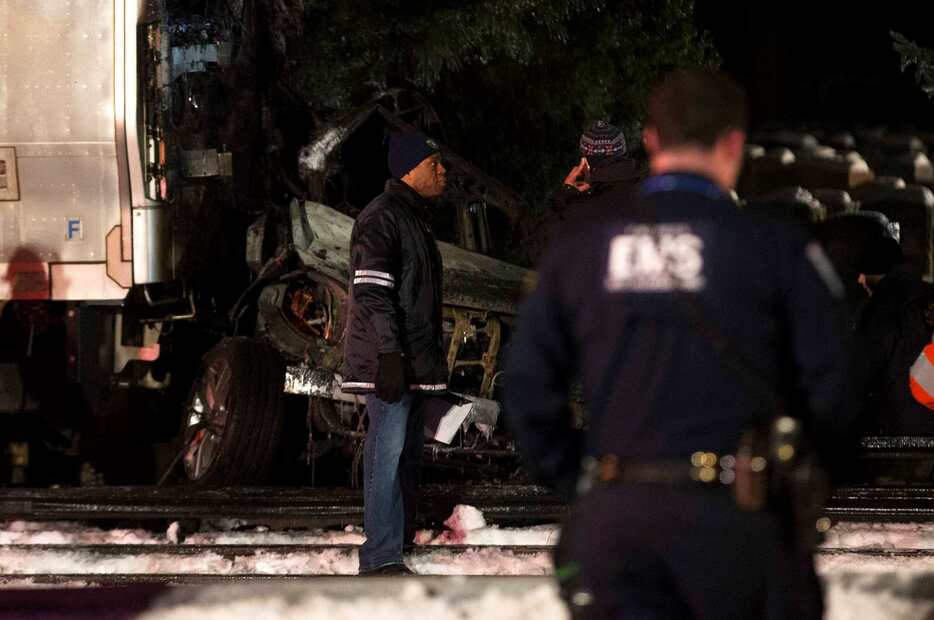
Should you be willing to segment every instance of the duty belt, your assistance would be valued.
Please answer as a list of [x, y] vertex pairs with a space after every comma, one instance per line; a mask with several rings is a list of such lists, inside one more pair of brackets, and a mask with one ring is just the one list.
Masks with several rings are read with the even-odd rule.
[[[695, 484], [715, 486], [729, 486], [734, 484], [736, 480], [737, 457], [731, 454], [719, 456], [711, 452], [696, 452], [688, 459], [680, 460], [676, 459], [643, 461], [639, 460], [621, 460], [614, 455], [605, 455], [598, 457], [586, 457], [582, 465], [582, 473], [578, 483], [578, 493], [582, 495], [590, 491], [596, 486], [622, 484]], [[766, 458], [759, 456], [752, 458], [747, 467], [755, 472], [764, 472], [767, 465]]]

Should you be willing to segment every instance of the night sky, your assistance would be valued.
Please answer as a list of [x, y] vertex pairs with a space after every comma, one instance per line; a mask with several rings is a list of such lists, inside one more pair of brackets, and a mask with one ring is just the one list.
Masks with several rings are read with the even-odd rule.
[[848, 128], [857, 124], [889, 126], [895, 128], [913, 125], [921, 129], [934, 129], [934, 103], [915, 85], [913, 71], [901, 73], [898, 53], [893, 50], [889, 31], [894, 29], [919, 44], [934, 48], [934, 21], [922, 9], [928, 2], [898, 2], [870, 0], [846, 2], [744, 2], [697, 0], [697, 17], [699, 24], [710, 32], [723, 61], [722, 68], [740, 81], [749, 93], [754, 125], [773, 121], [814, 122]]

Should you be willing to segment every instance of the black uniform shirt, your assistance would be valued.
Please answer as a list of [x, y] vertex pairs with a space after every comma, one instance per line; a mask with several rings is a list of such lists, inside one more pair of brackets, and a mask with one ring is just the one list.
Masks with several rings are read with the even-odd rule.
[[[582, 453], [594, 455], [613, 454], [623, 459], [654, 460], [687, 457], [696, 450], [732, 453], [744, 428], [754, 420], [773, 416], [775, 406], [740, 379], [686, 308], [697, 308], [742, 359], [782, 395], [790, 411], [810, 421], [822, 439], [850, 426], [849, 358], [841, 307], [842, 285], [819, 246], [791, 225], [761, 222], [743, 213], [709, 180], [694, 175], [674, 174], [648, 178], [632, 202], [562, 238], [542, 263], [537, 287], [524, 306], [507, 364], [505, 414], [522, 448], [544, 480], [566, 491], [574, 486]], [[586, 403], [603, 402], [602, 411], [591, 411], [586, 441], [577, 441], [568, 430], [568, 388], [575, 378], [581, 378]], [[595, 393], [604, 384], [609, 393], [597, 400]]]

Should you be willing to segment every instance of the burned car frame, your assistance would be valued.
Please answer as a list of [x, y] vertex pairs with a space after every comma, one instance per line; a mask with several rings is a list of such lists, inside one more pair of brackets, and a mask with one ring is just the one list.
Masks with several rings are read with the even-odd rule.
[[[0, 410], [20, 419], [39, 409], [60, 408], [54, 431], [68, 437], [67, 473], [47, 478], [38, 460], [18, 456], [44, 444], [39, 434], [7, 446], [13, 464], [0, 480], [20, 484], [144, 483], [174, 478], [205, 484], [253, 484], [268, 481], [285, 440], [302, 436], [308, 459], [322, 451], [330, 437], [354, 454], [363, 430], [359, 403], [336, 390], [347, 289], [347, 243], [354, 216], [382, 190], [387, 173], [383, 140], [387, 129], [418, 127], [444, 142], [440, 120], [423, 98], [409, 90], [378, 90], [374, 101], [328, 122], [293, 87], [282, 33], [302, 16], [302, 2], [194, 2], [190, 0], [74, 0], [38, 5], [24, 3], [4, 48], [17, 63], [7, 78], [12, 119], [0, 134], [7, 236], [0, 240], [0, 296], [11, 343], [40, 341], [53, 364], [26, 364], [30, 349], [25, 344], [0, 365], [9, 397], [0, 399]], [[446, 265], [445, 326], [454, 403], [471, 403], [471, 414], [488, 432], [501, 379], [498, 368], [527, 271], [509, 264], [521, 201], [512, 191], [444, 148], [450, 188], [431, 224], [443, 247]], [[469, 432], [434, 453], [469, 459], [511, 452], [501, 433]], [[32, 303], [54, 322], [40, 322], [25, 308]], [[49, 397], [68, 392], [68, 405]], [[301, 433], [291, 426], [296, 420], [309, 425]]]
[[[254, 367], [257, 362], [269, 363], [271, 356], [281, 359], [282, 393], [307, 397], [305, 459], [310, 466], [323, 453], [337, 449], [350, 458], [350, 482], [357, 481], [365, 430], [363, 397], [341, 392], [339, 372], [349, 280], [349, 245], [354, 216], [381, 190], [386, 177], [384, 136], [389, 129], [411, 129], [410, 125], [381, 105], [373, 104], [353, 114], [347, 123], [326, 128], [301, 154], [301, 174], [317, 200], [293, 199], [287, 206], [288, 218], [264, 216], [249, 228], [246, 258], [256, 278], [232, 310], [236, 333], [207, 354], [186, 408], [183, 459], [185, 478], [200, 483], [259, 483], [268, 473], [282, 433], [283, 399], [254, 383], [265, 371]], [[502, 383], [500, 364], [522, 293], [532, 284], [533, 272], [491, 256], [508, 247], [520, 203], [513, 193], [449, 150], [442, 147], [450, 184], [436, 211], [444, 271], [443, 324], [451, 390], [445, 400], [426, 408], [426, 434], [436, 440], [425, 444], [428, 461], [443, 466], [487, 471], [503, 458], [511, 468], [515, 451], [511, 440], [496, 428], [498, 415], [497, 392]], [[268, 442], [262, 449], [247, 450], [241, 443]], [[230, 437], [244, 425], [251, 429], [250, 436]], [[231, 345], [243, 335], [253, 337], [253, 343]], [[236, 398], [252, 400], [249, 409], [232, 402]], [[253, 420], [238, 424], [237, 416]]]

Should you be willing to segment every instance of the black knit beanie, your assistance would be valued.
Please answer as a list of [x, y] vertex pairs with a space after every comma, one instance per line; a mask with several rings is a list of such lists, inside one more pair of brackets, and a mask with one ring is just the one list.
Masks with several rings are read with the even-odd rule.
[[389, 137], [388, 160], [388, 165], [393, 178], [400, 179], [420, 164], [423, 160], [439, 151], [439, 145], [419, 131], [403, 132], [391, 132]]
[[602, 120], [598, 120], [592, 123], [580, 138], [580, 152], [583, 157], [611, 157], [624, 155], [627, 149], [624, 135], [619, 128]]

